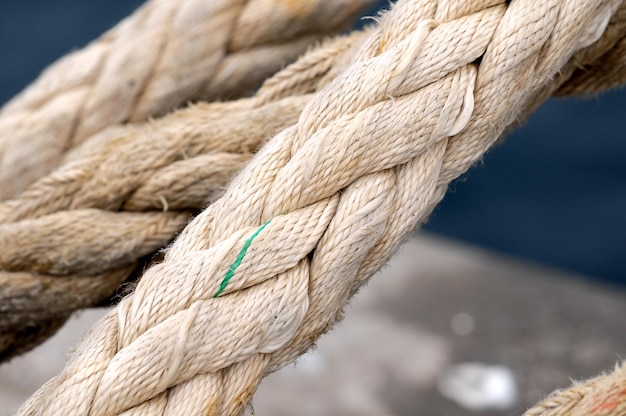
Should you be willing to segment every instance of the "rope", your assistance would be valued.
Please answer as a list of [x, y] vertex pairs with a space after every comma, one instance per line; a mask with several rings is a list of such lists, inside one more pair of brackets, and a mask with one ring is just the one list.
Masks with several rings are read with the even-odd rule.
[[616, 0], [464, 1], [401, 0], [380, 22], [355, 55], [355, 62], [309, 100], [296, 124], [281, 131], [269, 141], [227, 189], [224, 196], [195, 218], [167, 251], [164, 261], [148, 269], [134, 292], [97, 324], [79, 345], [61, 375], [47, 383], [17, 413], [21, 415], [69, 414], [111, 415], [152, 414], [240, 414], [262, 377], [290, 362], [303, 352], [340, 317], [343, 304], [387, 259], [412, 230], [423, 221], [443, 195], [449, 183], [474, 163], [515, 120], [559, 87], [555, 82], [569, 79], [576, 63], [601, 37], [622, 1]]
[[0, 359], [4, 360], [35, 347], [42, 341], [56, 332], [75, 309], [94, 305], [111, 295], [133, 270], [127, 266], [109, 270], [104, 273], [93, 275], [83, 273], [69, 276], [55, 276], [16, 272], [0, 272], [0, 286], [4, 298], [0, 308], [1, 321], [0, 332]]
[[265, 78], [292, 60], [323, 35], [337, 32], [374, 0], [301, 0], [297, 2], [269, 2], [265, 0], [151, 0], [129, 17], [82, 50], [71, 53], [50, 67], [28, 88], [5, 106], [0, 114], [0, 200], [14, 198], [32, 182], [50, 172], [59, 164], [65, 152], [106, 127], [128, 122], [136, 122], [164, 114], [190, 100], [228, 98], [252, 93]]
[[[585, 62], [579, 62], [575, 71], [570, 80], [557, 93], [561, 95], [568, 95], [595, 94], [619, 86], [623, 86], [626, 82], [626, 39], [623, 35], [626, 31], [626, 7], [620, 7], [612, 18], [606, 34], [603, 38], [604, 43], [610, 44], [611, 48], [600, 48], [595, 51], [590, 51], [590, 56], [586, 57]], [[608, 43], [615, 39], [616, 43]], [[600, 52], [606, 49], [604, 53]]]
[[190, 211], [200, 210], [219, 196], [225, 184], [244, 164], [265, 140], [294, 122], [308, 98], [290, 97], [254, 108], [246, 100], [228, 104], [198, 104], [140, 128], [129, 128], [121, 135], [66, 165], [33, 185], [19, 199], [0, 203], [0, 334], [19, 332], [3, 350], [0, 342], [0, 358], [9, 358], [23, 340], [34, 347], [33, 332], [40, 324], [45, 334], [50, 319], [65, 320], [74, 310], [96, 305], [114, 294], [117, 286], [136, 270], [143, 258], [166, 246], [188, 221]]
[[626, 413], [626, 366], [616, 366], [614, 371], [608, 374], [604, 374], [584, 382], [574, 383], [570, 388], [554, 392], [550, 396], [527, 411], [523, 416], [585, 416], [589, 415], [598, 416], [618, 416]]
[[[150, 213], [145, 217], [146, 227], [135, 227], [136, 221], [124, 223], [124, 216], [104, 215], [96, 210], [85, 210], [81, 208], [118, 209], [129, 211], [201, 209], [218, 196], [224, 183], [251, 157], [240, 149], [255, 150], [260, 143], [295, 120], [307, 97], [297, 97], [259, 112], [248, 112], [252, 103], [245, 100], [231, 104], [199, 104], [195, 107], [180, 111], [165, 121], [143, 127], [134, 125], [111, 127], [92, 137], [65, 155], [65, 163], [74, 162], [36, 183], [17, 200], [8, 201], [0, 205], [0, 223], [21, 222], [8, 228], [7, 247], [3, 262], [10, 270], [17, 269], [22, 273], [4, 271], [0, 296], [5, 302], [4, 317], [0, 335], [0, 360], [8, 359], [35, 346], [54, 333], [75, 309], [96, 305], [112, 295], [120, 282], [119, 262], [136, 263], [153, 256], [149, 252], [166, 244], [183, 225], [163, 227], [160, 213]], [[350, 56], [350, 48], [364, 36], [359, 31], [349, 37], [327, 40], [294, 67], [285, 68], [279, 81], [270, 82], [261, 91], [253, 107], [260, 107], [289, 93], [293, 89], [314, 91], [322, 82], [321, 77], [331, 78], [339, 66], [338, 55]], [[118, 188], [112, 183], [105, 184], [104, 200], [83, 197], [93, 186], [92, 179], [99, 173], [108, 178], [121, 177]], [[48, 227], [40, 221], [24, 221], [43, 217], [47, 223], [82, 221], [81, 227], [60, 227], [66, 239], [63, 244], [45, 244], [60, 239], [55, 235], [57, 227]], [[130, 235], [138, 234], [146, 237], [128, 240], [100, 223], [103, 218], [128, 228]], [[103, 235], [90, 230], [101, 230], [107, 243], [107, 251], [90, 250], [87, 254], [82, 248]], [[28, 302], [15, 300], [23, 295], [22, 287], [35, 287], [34, 281], [46, 290], [33, 290], [36, 294]], [[26, 258], [36, 258], [37, 252], [48, 252], [47, 270], [40, 269], [39, 262], [30, 263]], [[12, 241], [9, 237], [14, 230], [27, 237]], [[139, 263], [134, 269], [126, 267], [132, 277], [142, 270]], [[48, 215], [73, 210], [78, 215]], [[99, 169], [110, 164], [116, 168], [108, 172]], [[161, 154], [162, 148], [170, 148], [170, 156]], [[262, 130], [252, 126], [252, 121], [266, 127]], [[154, 154], [149, 160], [153, 166], [143, 158], [147, 154]], [[169, 158], [174, 162], [165, 166], [163, 160]], [[120, 158], [113, 150], [120, 152], [127, 157]], [[88, 253], [89, 265], [83, 264]], [[45, 274], [54, 269], [54, 275]], [[58, 279], [64, 275], [71, 279]], [[237, 143], [233, 138], [243, 138]]]
[[[242, 100], [230, 103], [196, 104], [145, 126], [130, 125], [108, 129], [94, 136], [66, 155], [66, 165], [34, 184], [17, 199], [0, 203], [0, 234], [4, 233], [3, 224], [15, 223], [10, 229], [17, 229], [25, 237], [15, 240], [8, 237], [5, 259], [0, 265], [0, 275], [5, 264], [19, 262], [21, 274], [9, 273], [0, 289], [0, 299], [6, 303], [4, 324], [0, 331], [9, 342], [0, 345], [0, 360], [7, 359], [30, 348], [54, 333], [49, 327], [58, 328], [74, 310], [94, 306], [113, 295], [120, 282], [118, 267], [125, 267], [131, 279], [141, 268], [142, 259], [152, 257], [152, 252], [165, 246], [183, 226], [183, 222], [164, 228], [161, 224], [176, 213], [162, 211], [203, 209], [221, 194], [224, 185], [243, 165], [266, 139], [294, 122], [310, 96], [298, 94], [316, 90], [343, 66], [353, 47], [364, 37], [360, 31], [349, 36], [328, 40], [268, 81], [253, 100]], [[113, 228], [103, 227], [100, 221], [106, 213], [98, 210], [146, 212], [144, 225], [135, 227], [122, 216], [107, 215], [107, 223], [113, 222]], [[35, 280], [48, 289], [39, 291], [26, 302], [14, 302], [15, 289], [31, 285]], [[78, 220], [82, 222], [79, 232], [76, 226], [61, 228], [65, 237], [63, 244], [53, 244], [57, 227], [43, 227], [40, 221], [70, 223]], [[102, 237], [109, 243], [103, 251], [83, 249]], [[37, 268], [37, 253], [47, 252], [46, 269]], [[94, 290], [94, 283], [89, 278], [100, 280], [100, 290]], [[127, 233], [116, 234], [115, 228], [126, 227]], [[131, 239], [135, 244], [130, 244], [127, 235], [144, 237]], [[61, 290], [51, 287], [58, 283]], [[34, 262], [22, 258], [34, 258]], [[54, 268], [54, 276], [48, 275]]]
[[[112, 295], [120, 281], [119, 268], [123, 267], [132, 276], [137, 274], [139, 264], [169, 242], [186, 222], [186, 216], [171, 211], [199, 210], [217, 198], [228, 179], [238, 171], [265, 139], [294, 122], [309, 97], [299, 95], [317, 90], [335, 76], [353, 57], [367, 31], [327, 41], [266, 82], [255, 99], [223, 104], [200, 104], [143, 127], [131, 125], [109, 129], [89, 139], [65, 157], [69, 164], [36, 183], [18, 199], [0, 204], [0, 223], [17, 223], [0, 227], [1, 238], [0, 273], [4, 273], [4, 288], [0, 290], [0, 297], [6, 305], [3, 312], [7, 316], [0, 328], [7, 341], [0, 359], [8, 359], [15, 353], [24, 351], [23, 342], [35, 347], [34, 336], [39, 325], [43, 334], [50, 335], [51, 319], [63, 321], [76, 309], [96, 305]], [[28, 302], [15, 302], [14, 292], [24, 286], [30, 287], [38, 280], [46, 290], [30, 297]], [[587, 56], [594, 59], [615, 45], [605, 35]], [[106, 210], [134, 212], [132, 216], [107, 214]], [[612, 21], [607, 32], [624, 33], [613, 30], [622, 21]], [[98, 276], [100, 290], [94, 290], [93, 275]], [[282, 97], [286, 97], [282, 102], [262, 107]], [[63, 290], [52, 288], [57, 283]], [[147, 212], [140, 220], [139, 212]], [[59, 275], [70, 279], [56, 279]], [[69, 288], [73, 277], [75, 284]]]
[[[76, 161], [36, 183], [18, 199], [0, 205], [0, 224], [19, 220], [34, 219], [44, 215], [44, 209], [27, 211], [37, 204], [45, 205], [45, 215], [72, 209], [73, 215], [58, 215], [36, 221], [23, 221], [8, 228], [0, 226], [0, 234], [5, 235], [5, 255], [0, 267], [4, 285], [0, 288], [0, 299], [6, 299], [0, 335], [0, 361], [27, 350], [52, 335], [75, 309], [93, 306], [113, 295], [120, 282], [119, 266], [134, 274], [143, 257], [151, 258], [152, 252], [165, 246], [184, 225], [186, 216], [158, 213], [147, 213], [142, 220], [125, 222], [125, 215], [108, 215], [89, 208], [132, 211], [201, 209], [217, 197], [226, 181], [251, 157], [249, 151], [255, 150], [268, 137], [295, 120], [294, 104], [270, 107], [264, 114], [275, 110], [269, 121], [239, 113], [212, 127], [209, 123], [232, 111], [230, 104], [201, 105], [181, 111], [164, 122], [150, 123], [145, 127], [130, 125], [108, 128], [78, 145], [62, 157], [65, 163]], [[267, 47], [254, 40], [236, 39], [230, 47], [237, 51], [226, 56], [217, 73], [220, 81], [208, 91], [236, 91], [266, 73], [266, 69], [279, 64], [273, 50], [281, 45]], [[291, 35], [296, 36], [302, 31], [339, 27], [370, 0], [347, 0], [339, 4], [322, 2], [302, 10], [283, 10], [283, 14], [266, 19], [271, 25], [280, 20], [289, 25]], [[244, 10], [238, 24], [270, 42], [280, 42], [285, 33], [255, 24], [265, 10], [276, 10], [273, 6], [252, 6], [253, 1]], [[61, 62], [81, 59], [81, 51], [50, 68], [39, 81], [5, 107], [4, 113], [46, 89], [39, 86], [47, 80], [67, 74]], [[118, 184], [105, 183], [102, 202], [85, 196], [99, 180], [92, 179], [99, 174], [108, 178], [123, 177]], [[33, 286], [33, 281], [45, 286], [26, 302], [12, 302], [17, 288]], [[44, 268], [26, 260], [45, 252], [49, 260]], [[96, 236], [107, 241], [102, 250], [83, 250], [84, 246], [97, 247], [91, 243]], [[82, 225], [63, 228], [61, 235], [55, 234], [60, 227], [51, 226], [58, 219], [60, 224], [80, 221]], [[147, 167], [146, 154], [153, 154], [155, 166]], [[113, 150], [125, 149], [127, 157], [121, 159]], [[297, 11], [299, 19], [295, 25], [288, 17]], [[112, 167], [112, 175], [101, 170], [102, 164]], [[172, 164], [165, 166], [160, 157], [170, 157]], [[250, 126], [252, 120], [267, 127], [263, 129]], [[160, 153], [164, 146], [170, 146], [170, 156]], [[21, 152], [33, 146], [26, 143], [19, 143]], [[16, 232], [26, 237], [16, 240], [9, 239]], [[242, 101], [234, 106], [241, 110], [249, 106]], [[330, 53], [333, 40], [322, 43]], [[110, 229], [100, 221], [105, 219], [114, 223]], [[248, 137], [239, 144], [232, 140], [236, 137]], [[60, 235], [65, 236], [65, 243], [56, 245]], [[210, 147], [214, 137], [217, 143], [232, 143]], [[127, 227], [128, 233], [115, 233], [121, 227]], [[141, 178], [129, 179], [134, 174], [139, 174], [145, 169]], [[293, 42], [285, 44], [293, 54]], [[20, 179], [25, 179], [37, 169], [29, 169], [29, 173]], [[304, 39], [309, 43], [314, 35], [310, 34]], [[37, 163], [32, 159], [26, 159], [26, 164]], [[157, 147], [150, 142], [162, 140]], [[128, 234], [142, 237], [127, 239]], [[198, 134], [194, 143], [190, 134]], [[329, 13], [334, 15], [331, 20], [325, 19]], [[238, 69], [230, 71], [231, 62]], [[45, 134], [59, 134], [53, 129]], [[238, 77], [249, 77], [243, 83]], [[179, 133], [182, 125], [188, 130]], [[258, 69], [252, 76], [245, 74]], [[217, 134], [206, 134], [217, 129]], [[247, 12], [251, 6], [256, 12]], [[28, 116], [40, 117], [39, 113]]]

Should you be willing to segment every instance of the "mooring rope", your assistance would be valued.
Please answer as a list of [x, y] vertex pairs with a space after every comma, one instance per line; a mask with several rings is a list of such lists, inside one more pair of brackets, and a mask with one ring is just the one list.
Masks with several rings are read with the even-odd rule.
[[[6, 359], [36, 344], [36, 333], [41, 332], [40, 341], [51, 334], [74, 310], [95, 305], [113, 295], [122, 278], [120, 270], [136, 275], [136, 267], [129, 267], [167, 244], [187, 221], [180, 211], [201, 209], [217, 198], [228, 179], [239, 170], [263, 141], [294, 122], [312, 93], [331, 80], [354, 56], [368, 30], [328, 41], [267, 81], [254, 99], [220, 104], [198, 104], [143, 127], [132, 125], [108, 129], [92, 137], [67, 155], [64, 160], [72, 162], [33, 185], [17, 199], [0, 204], [0, 232], [5, 238], [0, 263], [0, 296], [7, 316], [0, 325], [0, 359]], [[596, 60], [615, 54], [617, 34], [625, 33], [619, 10], [608, 26], [605, 35], [571, 65], [578, 72]], [[543, 88], [543, 96], [547, 97], [558, 87], [568, 87], [576, 77], [564, 69], [553, 83], [555, 88]], [[107, 214], [120, 211], [134, 212], [132, 216]], [[270, 105], [271, 100], [286, 99]], [[124, 226], [128, 232], [117, 232]]]
[[34, 333], [39, 325], [46, 336], [50, 319], [64, 320], [75, 310], [96, 305], [115, 294], [116, 288], [133, 272], [141, 259], [165, 247], [189, 220], [191, 212], [201, 210], [220, 196], [225, 185], [267, 138], [294, 123], [308, 100], [308, 96], [289, 97], [254, 108], [245, 100], [230, 104], [198, 104], [140, 128], [127, 128], [124, 134], [54, 172], [33, 185], [19, 199], [0, 203], [0, 357], [5, 359], [24, 350], [22, 338], [32, 346]]
[[583, 382], [574, 382], [571, 387], [553, 392], [550, 396], [524, 413], [525, 416], [618, 416], [626, 414], [626, 365], [616, 366], [614, 371]]
[[[261, 149], [219, 199], [190, 223], [166, 253], [164, 261], [147, 270], [135, 290], [93, 328], [77, 348], [61, 374], [46, 384], [19, 410], [18, 415], [74, 414], [78, 415], [193, 414], [202, 412], [230, 415], [242, 412], [263, 376], [287, 364], [308, 349], [339, 318], [345, 301], [383, 264], [410, 232], [426, 218], [452, 181], [477, 161], [505, 130], [552, 93], [576, 71], [577, 66], [600, 43], [622, 0], [470, 1], [400, 0], [363, 42], [352, 64], [312, 97], [294, 125], [281, 131]], [[599, 56], [609, 56], [623, 36], [619, 33]]]
[[164, 114], [187, 101], [200, 99], [209, 100], [237, 97], [254, 92], [263, 80], [302, 53], [322, 36], [335, 33], [346, 25], [374, 0], [300, 0], [296, 2], [284, 2], [261, 0], [151, 0], [129, 17], [82, 50], [69, 54], [45, 71], [39, 79], [5, 106], [0, 113], [0, 200], [13, 198], [32, 182], [51, 171], [58, 165], [66, 151], [108, 126], [129, 122], [136, 122]]
[[[138, 267], [129, 267], [167, 244], [183, 226], [185, 216], [173, 211], [196, 211], [204, 208], [221, 194], [223, 187], [267, 138], [294, 123], [313, 91], [324, 85], [345, 65], [364, 33], [356, 32], [348, 36], [328, 40], [268, 81], [253, 100], [193, 105], [154, 122], [110, 128], [92, 137], [65, 156], [66, 165], [35, 183], [18, 198], [0, 204], [0, 235], [6, 235], [4, 260], [0, 260], [0, 298], [6, 317], [0, 325], [0, 361], [27, 350], [51, 335], [74, 310], [95, 305], [114, 294], [120, 282], [120, 267], [127, 271], [127, 275], [136, 274]], [[126, 222], [123, 215], [108, 215], [107, 211], [118, 212], [145, 213], [142, 220]], [[64, 244], [58, 244], [57, 230], [62, 229]], [[46, 262], [36, 261], [37, 253], [45, 253]], [[127, 233], [116, 233], [117, 224], [128, 229]], [[101, 222], [103, 218], [115, 224], [110, 228]], [[12, 238], [18, 232], [22, 238]]]
[[613, 16], [603, 38], [599, 41], [597, 47], [591, 48], [587, 51], [587, 56], [582, 57], [569, 81], [556, 92], [560, 95], [595, 94], [619, 86], [623, 86], [626, 82], [626, 38], [624, 34], [626, 30], [626, 7], [621, 6]]

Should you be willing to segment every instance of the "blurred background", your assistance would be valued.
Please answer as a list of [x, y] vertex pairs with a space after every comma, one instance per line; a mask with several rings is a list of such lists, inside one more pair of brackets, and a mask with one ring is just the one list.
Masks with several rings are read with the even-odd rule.
[[[626, 92], [622, 89], [588, 99], [575, 98], [551, 100], [539, 109], [526, 123], [486, 156], [484, 161], [451, 186], [448, 194], [424, 228], [427, 231], [467, 241], [505, 253], [620, 284], [626, 283]], [[62, 55], [86, 44], [142, 4], [141, 0], [28, 0], [2, 0], [0, 7], [0, 103], [4, 103], [28, 84], [48, 65]], [[389, 2], [380, 0], [367, 14], [372, 15]]]
[[[254, 403], [257, 415], [289, 415], [296, 409], [300, 415], [412, 415], [416, 414], [487, 415], [519, 414], [554, 388], [567, 386], [571, 378], [588, 377], [610, 368], [625, 353], [626, 335], [622, 319], [626, 314], [626, 160], [626, 91], [622, 90], [587, 99], [552, 99], [462, 178], [455, 182], [418, 237], [412, 240], [398, 257], [351, 305], [341, 328], [323, 339], [318, 349], [293, 366], [265, 381]], [[94, 39], [140, 5], [141, 0], [1, 0], [0, 5], [0, 103], [4, 103], [30, 83], [50, 62]], [[66, 350], [102, 312], [90, 311], [82, 314], [46, 345], [0, 369], [0, 413], [18, 405], [38, 385], [59, 370]], [[371, 15], [388, 3], [382, 0], [367, 13]]]

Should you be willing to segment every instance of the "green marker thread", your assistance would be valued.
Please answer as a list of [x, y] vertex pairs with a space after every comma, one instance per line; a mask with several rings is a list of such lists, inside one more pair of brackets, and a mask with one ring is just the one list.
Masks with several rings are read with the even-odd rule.
[[255, 231], [246, 241], [234, 262], [230, 266], [222, 281], [218, 290], [213, 296], [215, 298], [222, 294], [225, 289], [234, 275], [235, 272], [242, 262], [252, 242], [271, 221], [269, 220]]

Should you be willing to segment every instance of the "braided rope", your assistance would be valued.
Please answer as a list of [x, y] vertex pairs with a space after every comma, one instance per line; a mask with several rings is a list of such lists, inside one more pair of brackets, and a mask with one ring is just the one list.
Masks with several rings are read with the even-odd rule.
[[0, 351], [0, 357], [9, 358], [12, 351], [25, 350], [18, 347], [21, 339], [34, 347], [33, 332], [39, 324], [47, 335], [50, 319], [64, 320], [76, 309], [93, 306], [115, 293], [115, 289], [130, 274], [141, 259], [164, 247], [188, 222], [190, 210], [200, 210], [219, 196], [224, 186], [266, 139], [294, 122], [307, 100], [307, 96], [282, 99], [253, 109], [247, 101], [230, 104], [198, 104], [140, 128], [125, 129], [125, 133], [46, 177], [35, 184], [18, 199], [0, 204], [0, 331], [5, 337], [11, 332], [22, 333]]
[[[265, 139], [293, 123], [310, 97], [298, 93], [317, 89], [342, 66], [351, 54], [350, 48], [364, 37], [359, 31], [350, 36], [328, 40], [293, 65], [287, 67], [261, 89], [255, 99], [229, 103], [197, 104], [143, 127], [134, 125], [110, 128], [94, 136], [65, 156], [67, 165], [35, 183], [16, 200], [0, 203], [0, 234], [7, 234], [4, 259], [0, 263], [0, 274], [5, 273], [4, 285], [0, 287], [0, 299], [6, 303], [1, 331], [5, 343], [0, 343], [0, 361], [25, 351], [52, 335], [74, 310], [95, 305], [113, 294], [120, 281], [118, 270], [121, 266], [134, 275], [142, 269], [127, 267], [152, 256], [150, 252], [164, 247], [184, 225], [183, 216], [161, 211], [202, 209], [220, 195], [226, 181], [238, 171]], [[38, 281], [46, 290], [35, 290], [28, 301], [15, 302], [14, 295]], [[142, 221], [125, 221], [125, 215], [108, 215], [100, 210], [119, 210], [146, 213]], [[46, 253], [45, 269], [40, 268], [38, 253]], [[56, 244], [59, 228], [64, 236], [63, 244]], [[18, 231], [22, 237], [16, 240], [8, 237]], [[112, 227], [101, 225], [104, 217]], [[1, 271], [8, 267], [21, 273]], [[168, 220], [173, 216], [181, 221], [177, 223]], [[116, 233], [121, 226], [126, 232]], [[108, 178], [104, 183], [97, 178]], [[71, 225], [80, 220], [80, 226]], [[93, 242], [106, 241], [106, 245]], [[63, 275], [70, 279], [57, 279]]]
[[[125, 215], [109, 215], [89, 208], [138, 211], [151, 210], [201, 209], [218, 196], [222, 186], [250, 157], [249, 153], [231, 153], [254, 150], [266, 138], [295, 121], [307, 97], [295, 97], [273, 105], [265, 105], [278, 97], [305, 91], [313, 91], [336, 71], [351, 52], [349, 48], [364, 36], [357, 32], [348, 37], [328, 40], [292, 67], [288, 67], [262, 89], [254, 103], [245, 101], [221, 104], [199, 104], [142, 129], [132, 125], [122, 128], [110, 128], [90, 139], [68, 154], [65, 160], [78, 162], [64, 167], [35, 184], [18, 199], [0, 204], [0, 223], [20, 221], [7, 227], [0, 226], [0, 233], [5, 235], [4, 255], [0, 267], [4, 267], [0, 297], [3, 303], [0, 348], [0, 360], [8, 359], [33, 347], [54, 333], [74, 310], [95, 305], [113, 294], [120, 281], [119, 267], [126, 266], [127, 273], [137, 273], [129, 265], [157, 248], [162, 248], [183, 226], [169, 221], [172, 213], [148, 212], [141, 221], [125, 221]], [[95, 198], [88, 198], [99, 174], [109, 179]], [[103, 217], [114, 226], [102, 227]], [[46, 262], [37, 259], [38, 253], [44, 253]], [[255, 111], [251, 107], [268, 107]], [[126, 232], [116, 233], [123, 226]], [[172, 225], [163, 228], [164, 221]], [[12, 239], [17, 232], [21, 238]], [[104, 240], [107, 244], [93, 244]], [[57, 243], [62, 234], [62, 244]]]
[[22, 408], [18, 414], [189, 414], [204, 410], [217, 414], [240, 414], [263, 375], [278, 369], [302, 353], [339, 318], [343, 304], [387, 259], [409, 232], [426, 217], [443, 195], [448, 183], [473, 164], [517, 117], [555, 88], [550, 79], [567, 66], [573, 54], [599, 40], [621, 0], [553, 0], [538, 2], [401, 0], [381, 21], [357, 54], [357, 62], [314, 96], [303, 111], [297, 123], [275, 136], [229, 187], [225, 195], [191, 222], [167, 253], [164, 262], [148, 269], [135, 291], [90, 331], [69, 361], [62, 374], [45, 385]]
[[151, 0], [132, 15], [82, 50], [69, 54], [45, 71], [40, 78], [3, 108], [0, 114], [0, 201], [14, 197], [36, 179], [50, 172], [58, 165], [66, 151], [108, 126], [129, 122], [135, 122], [161, 115], [190, 100], [199, 99], [209, 100], [239, 96], [253, 92], [266, 77], [296, 57], [323, 35], [336, 32], [367, 6], [371, 4], [373, 0], [301, 0], [297, 2], [258, 0]]
[[556, 391], [544, 400], [525, 412], [523, 416], [617, 416], [626, 414], [626, 365], [616, 366], [615, 370], [608, 374], [604, 374], [584, 382], [574, 383], [570, 388]]
[[[349, 61], [366, 33], [356, 32], [350, 36], [328, 41], [268, 81], [254, 100], [192, 107], [144, 128], [132, 126], [110, 129], [90, 139], [67, 156], [66, 160], [82, 160], [61, 169], [35, 184], [20, 199], [0, 204], [0, 222], [20, 221], [8, 226], [0, 226], [0, 233], [5, 236], [0, 264], [5, 274], [3, 289], [0, 293], [5, 302], [3, 336], [14, 341], [5, 345], [5, 351], [24, 351], [19, 347], [20, 339], [34, 347], [33, 332], [39, 324], [43, 333], [50, 334], [51, 318], [65, 319], [76, 308], [91, 306], [112, 294], [120, 280], [118, 269], [134, 263], [165, 245], [185, 223], [185, 217], [173, 213], [147, 212], [145, 217], [107, 214], [100, 209], [139, 211], [200, 209], [216, 198], [222, 186], [249, 158], [249, 153], [239, 153], [242, 149], [255, 149], [265, 139], [294, 121], [308, 97], [295, 97], [261, 110], [251, 110], [279, 98], [314, 91], [334, 77]], [[614, 45], [614, 36], [605, 37], [586, 53], [588, 60], [577, 60], [578, 66], [597, 58]], [[35, 291], [29, 302], [14, 302], [13, 295], [39, 279], [47, 291]], [[616, 29], [621, 23], [618, 11], [606, 32], [621, 33]], [[83, 273], [97, 274], [101, 290], [94, 291], [94, 284]], [[55, 279], [54, 276], [75, 277], [73, 287], [70, 279]], [[93, 179], [99, 177], [110, 178], [105, 184]], [[103, 219], [112, 226], [102, 227]], [[64, 290], [54, 290], [55, 283]], [[11, 331], [22, 335], [10, 336]]]
[[611, 48], [603, 47], [591, 52], [578, 63], [575, 71], [571, 78], [557, 93], [562, 95], [585, 94], [594, 94], [619, 86], [623, 86], [626, 82], [626, 27], [626, 7], [622, 6], [617, 11], [612, 18], [603, 40]]

